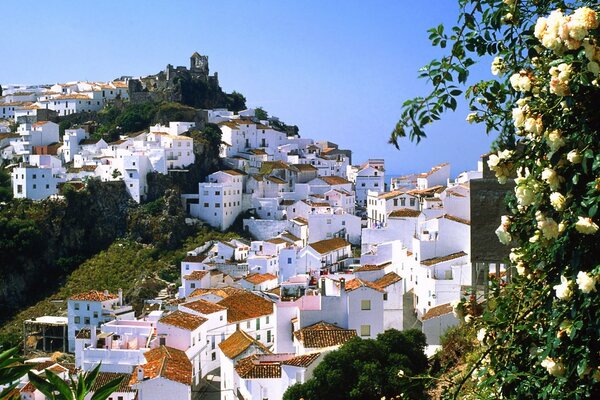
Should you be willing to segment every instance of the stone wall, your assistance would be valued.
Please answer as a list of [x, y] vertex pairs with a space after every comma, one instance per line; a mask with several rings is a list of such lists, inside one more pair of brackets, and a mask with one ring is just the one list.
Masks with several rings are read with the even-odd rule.
[[285, 220], [270, 220], [248, 219], [244, 219], [243, 222], [244, 231], [250, 235], [257, 240], [267, 240], [276, 236], [288, 229], [289, 225], [289, 221]]

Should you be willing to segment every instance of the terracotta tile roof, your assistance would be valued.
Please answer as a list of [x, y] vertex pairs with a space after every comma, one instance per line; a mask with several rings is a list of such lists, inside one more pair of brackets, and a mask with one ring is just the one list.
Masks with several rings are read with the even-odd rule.
[[274, 306], [272, 302], [247, 291], [243, 291], [242, 293], [232, 295], [218, 302], [221, 305], [228, 309], [227, 316], [228, 323], [234, 323], [245, 320], [252, 319], [272, 314]]
[[305, 354], [294, 357], [289, 359], [282, 362], [282, 364], [287, 365], [299, 367], [303, 367], [305, 368], [309, 366], [319, 357], [321, 353], [311, 353], [309, 354]]
[[[50, 361], [46, 361], [36, 364], [33, 368], [33, 370], [40, 372], [41, 372], [57, 363], [54, 361], [48, 360]], [[89, 329], [86, 330], [89, 332]]]
[[209, 271], [194, 271], [189, 274], [184, 276], [183, 275], [183, 279], [188, 280], [200, 280], [204, 278], [208, 273], [209, 275]]
[[126, 82], [122, 81], [113, 81], [112, 84], [117, 88], [128, 88], [128, 84]]
[[390, 272], [385, 275], [381, 278], [372, 282], [374, 285], [383, 289], [384, 289], [389, 286], [402, 280], [402, 279], [399, 275], [394, 272]]
[[391, 218], [398, 217], [405, 217], [414, 218], [418, 217], [421, 213], [421, 212], [422, 211], [405, 208], [401, 209], [399, 209], [391, 212], [388, 216]]
[[426, 197], [430, 197], [434, 195], [434, 194], [438, 194], [442, 193], [445, 189], [445, 187], [440, 185], [436, 185], [438, 186], [433, 186], [429, 188], [423, 189], [414, 189], [407, 192], [405, 193], [417, 196]]
[[37, 122], [33, 124], [32, 123], [32, 127], [39, 127], [45, 125], [51, 121], [39, 121]]
[[452, 306], [448, 303], [445, 303], [447, 304], [444, 304], [433, 307], [426, 312], [421, 318], [422, 322], [429, 319], [447, 314], [452, 312], [453, 310]]
[[[147, 363], [140, 365], [144, 373], [144, 380], [157, 378], [160, 377], [187, 385], [192, 385], [192, 365], [185, 352], [171, 347], [161, 346], [144, 353]], [[130, 383], [132, 385], [138, 383], [137, 378], [137, 373], [133, 372]]]
[[256, 285], [270, 280], [277, 279], [277, 276], [273, 275], [274, 274], [267, 273], [263, 274], [255, 273], [256, 274], [252, 274], [248, 275], [244, 278], [243, 279], [250, 283]]
[[[20, 393], [34, 393], [37, 389], [30, 380], [27, 384], [20, 389]], [[7, 399], [16, 398], [21, 398], [19, 397], [11, 397], [10, 395], [6, 397]]]
[[301, 241], [301, 238], [298, 237], [288, 232], [285, 232], [281, 234], [283, 237], [294, 242]]
[[266, 179], [269, 181], [270, 181], [277, 184], [285, 184], [288, 183], [284, 180], [277, 177], [272, 176], [268, 176]]
[[297, 201], [293, 200], [289, 200], [283, 199], [282, 201], [281, 199], [280, 205], [284, 206], [288, 206], [292, 205]]
[[317, 168], [310, 164], [293, 164], [293, 166], [297, 168], [299, 171], [304, 172], [312, 172], [317, 171]]
[[260, 362], [260, 355], [253, 355], [242, 359], [235, 365], [235, 369], [240, 378], [245, 379], [276, 379], [281, 377], [281, 362]]
[[262, 182], [264, 178], [264, 176], [260, 174], [251, 174], [250, 177], [259, 182]]
[[290, 166], [286, 163], [282, 161], [266, 161], [262, 162], [261, 167], [259, 171], [260, 174], [267, 174], [271, 173], [274, 169], [290, 169]]
[[390, 191], [392, 192], [387, 192], [379, 194], [377, 197], [381, 199], [391, 199], [400, 195], [404, 194], [404, 192], [402, 191]]
[[99, 372], [95, 381], [91, 388], [91, 391], [94, 392], [104, 385], [117, 378], [122, 378], [121, 382], [119, 386], [114, 393], [133, 393], [137, 391], [128, 384], [132, 378], [132, 374], [124, 373]]
[[71, 296], [69, 299], [70, 300], [90, 301], [101, 302], [109, 300], [117, 299], [118, 295], [100, 291], [93, 290], [91, 291], [82, 293]]
[[447, 214], [445, 214], [439, 217], [440, 218], [444, 218], [449, 220], [467, 225], [471, 225], [470, 221], [454, 216]]
[[299, 342], [303, 343], [305, 348], [322, 348], [341, 345], [357, 335], [355, 330], [341, 328], [329, 323], [322, 321], [312, 325], [295, 331], [294, 336]]
[[79, 142], [79, 145], [92, 145], [97, 143], [102, 139], [84, 139]]
[[443, 167], [448, 165], [448, 163], [443, 163], [441, 164], [440, 164], [431, 168], [431, 170], [425, 173], [422, 173], [417, 176], [420, 178], [425, 178], [440, 170]]
[[238, 176], [246, 175], [246, 174], [240, 171], [234, 170], [222, 170], [224, 171], [220, 171], [229, 175]]
[[391, 265], [391, 262], [381, 264], [377, 265], [364, 265], [355, 270], [355, 272], [356, 272], [376, 271], [381, 270], [390, 265]]
[[384, 290], [378, 286], [377, 286], [372, 282], [362, 280], [358, 278], [356, 278], [346, 282], [345, 287], [346, 292], [350, 292], [363, 287], [367, 287], [374, 290], [381, 292], [385, 292], [385, 290]]
[[213, 294], [220, 297], [224, 298], [241, 293], [245, 293], [246, 291], [242, 289], [235, 288], [229, 287], [224, 287], [222, 288], [200, 288], [196, 289], [191, 293], [189, 297], [196, 297], [201, 296], [207, 294]]
[[210, 314], [221, 311], [226, 310], [225, 307], [218, 304], [201, 299], [183, 304], [181, 305], [202, 314]]
[[343, 239], [339, 238], [331, 238], [333, 239], [328, 239], [316, 242], [315, 242], [308, 245], [320, 254], [324, 254], [340, 249], [347, 247], [345, 246], [350, 246], [350, 243]]
[[426, 266], [430, 266], [443, 262], [448, 261], [465, 256], [468, 254], [462, 251], [450, 254], [445, 256], [432, 258], [424, 260], [421, 261], [421, 264]]
[[272, 238], [268, 240], [265, 241], [274, 244], [286, 244], [287, 242], [280, 238]]
[[194, 262], [199, 263], [204, 261], [207, 257], [206, 255], [200, 255], [198, 256], [187, 256], [182, 260], [185, 262]]
[[59, 364], [57, 364], [45, 369], [53, 372], [56, 374], [58, 374], [69, 371], [68, 370], [68, 369], [64, 367]]
[[308, 225], [308, 221], [305, 218], [301, 217], [295, 217], [297, 218], [293, 218], [291, 221], [296, 223], [300, 225]]
[[191, 331], [195, 330], [205, 322], [208, 320], [202, 317], [198, 316], [178, 310], [158, 320], [159, 323], [165, 324], [177, 327], [183, 329]]
[[325, 182], [329, 185], [334, 185], [351, 184], [351, 182], [346, 179], [342, 177], [336, 176], [320, 176], [319, 178]]
[[234, 359], [247, 350], [250, 346], [254, 345], [266, 354], [270, 354], [272, 352], [258, 341], [242, 330], [237, 330], [218, 345], [222, 352], [230, 359]]
[[262, 149], [251, 149], [247, 151], [249, 152], [249, 153], [257, 155], [267, 155], [267, 153]]

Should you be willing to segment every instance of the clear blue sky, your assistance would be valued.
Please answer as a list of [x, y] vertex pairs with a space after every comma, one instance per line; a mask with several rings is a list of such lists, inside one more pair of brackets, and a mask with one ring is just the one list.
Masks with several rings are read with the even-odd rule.
[[[209, 56], [211, 73], [217, 70], [224, 91], [238, 91], [246, 95], [248, 107], [260, 106], [288, 123], [298, 125], [303, 136], [332, 141], [352, 150], [355, 164], [370, 158], [385, 158], [388, 174], [422, 171], [437, 163], [448, 161], [453, 164], [453, 175], [475, 167], [480, 155], [486, 152], [493, 138], [485, 135], [481, 126], [469, 126], [465, 121], [467, 110], [464, 106], [429, 129], [427, 139], [417, 146], [404, 140], [399, 152], [386, 142], [400, 114], [400, 106], [407, 98], [426, 92], [426, 82], [417, 79], [418, 69], [440, 53], [429, 45], [426, 29], [442, 22], [448, 25], [455, 22], [458, 10], [455, 0], [323, 1], [176, 1], [130, 0], [78, 1], [64, 0], [53, 2], [3, 0], [3, 60], [0, 64], [0, 83], [53, 83], [72, 80], [110, 80], [123, 75], [139, 76], [159, 72], [167, 64], [188, 65], [190, 55], [195, 51]], [[489, 74], [489, 62], [485, 61], [479, 73]]]

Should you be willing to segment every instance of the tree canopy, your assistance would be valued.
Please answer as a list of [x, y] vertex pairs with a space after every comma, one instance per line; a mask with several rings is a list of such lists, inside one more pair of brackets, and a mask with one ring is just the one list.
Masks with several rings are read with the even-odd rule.
[[291, 386], [284, 395], [283, 400], [311, 399], [344, 400], [350, 399], [379, 400], [384, 396], [390, 397], [402, 393], [406, 398], [423, 399], [424, 381], [410, 381], [407, 377], [424, 373], [428, 365], [427, 358], [423, 352], [426, 342], [424, 334], [417, 330], [400, 331], [392, 329], [379, 334], [376, 339], [353, 338], [337, 350], [326, 355], [321, 363], [315, 368], [313, 377], [304, 383]]
[[[600, 397], [600, 298], [595, 290], [600, 272], [598, 231], [600, 196], [600, 40], [599, 3], [589, 1], [518, 0], [459, 0], [461, 10], [457, 26], [447, 29], [441, 25], [429, 30], [432, 43], [448, 52], [421, 69], [421, 77], [429, 80], [433, 87], [429, 94], [406, 101], [390, 141], [397, 146], [403, 136], [418, 141], [425, 137], [426, 126], [441, 118], [444, 111], [456, 109], [458, 96], [465, 94], [470, 104], [469, 123], [482, 123], [487, 131], [499, 135], [487, 165], [501, 184], [514, 178], [515, 190], [508, 200], [509, 214], [503, 217], [496, 232], [500, 241], [512, 248], [508, 263], [510, 282], [492, 281], [492, 294], [482, 315], [465, 315], [465, 321], [478, 329], [477, 340], [479, 344], [464, 371], [453, 378], [446, 396], [452, 398], [578, 399]], [[491, 61], [490, 78], [464, 88], [472, 65], [488, 56]]]

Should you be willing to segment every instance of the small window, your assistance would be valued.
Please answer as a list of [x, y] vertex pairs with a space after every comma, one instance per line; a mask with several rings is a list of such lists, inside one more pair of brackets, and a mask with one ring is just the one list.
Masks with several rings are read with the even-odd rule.
[[220, 203], [215, 203], [215, 208], [220, 208]]
[[98, 312], [94, 312], [93, 314], [93, 318], [97, 319], [98, 317]]
[[220, 191], [215, 191], [215, 195], [220, 195]]
[[215, 361], [216, 359], [216, 352], [213, 352], [211, 356], [212, 361]]
[[410, 200], [410, 206], [414, 206], [415, 204], [415, 200], [416, 199], [412, 198]]
[[287, 263], [290, 264], [292, 263], [292, 258], [290, 257], [287, 258]]
[[388, 300], [388, 295], [389, 294], [385, 293], [383, 295], [383, 300], [386, 301]]
[[190, 286], [193, 290], [196, 286], [196, 284], [195, 283], [191, 283]]
[[204, 207], [207, 208], [209, 207], [209, 203], [204, 203]]
[[361, 187], [365, 187], [365, 183], [361, 183]]
[[90, 323], [90, 319], [89, 317], [85, 317], [84, 320], [84, 324], [89, 325]]
[[267, 332], [267, 343], [270, 343], [272, 341], [272, 337], [271, 332], [269, 329]]
[[79, 324], [80, 322], [80, 318], [79, 316], [75, 316], [74, 319], [74, 323]]
[[37, 187], [37, 185], [35, 184], [33, 184], [33, 189], [36, 189]]
[[79, 303], [75, 303], [74, 305], [74, 309], [77, 310], [81, 309], [80, 308], [80, 307]]
[[361, 300], [361, 310], [371, 310], [371, 304], [370, 300]]
[[371, 335], [370, 330], [370, 325], [361, 325], [360, 328], [360, 332], [361, 336], [366, 337]]

